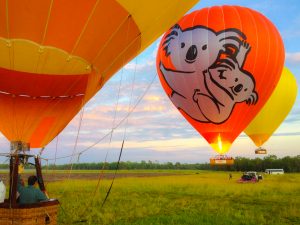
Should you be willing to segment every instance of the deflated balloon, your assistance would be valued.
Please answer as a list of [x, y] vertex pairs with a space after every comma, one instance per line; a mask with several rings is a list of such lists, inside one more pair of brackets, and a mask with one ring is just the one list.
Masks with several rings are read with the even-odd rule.
[[288, 68], [284, 67], [281, 77], [274, 91], [269, 99], [257, 116], [255, 117], [244, 131], [251, 139], [258, 148], [265, 143], [272, 135], [284, 120], [287, 116], [292, 108], [295, 102], [297, 94], [297, 84], [296, 79]]
[[69, 122], [76, 115], [80, 109], [105, 83], [114, 73], [151, 43], [165, 30], [176, 21], [198, 1], [194, 0], [155, 0], [138, 2], [134, 0], [83, 0], [79, 1], [69, 0], [60, 1], [42, 0], [21, 1], [17, 0], [0, 0], [0, 130], [8, 140], [29, 143], [31, 147], [43, 147], [55, 137]]
[[162, 86], [173, 103], [190, 123], [208, 142], [219, 153], [225, 153], [236, 138], [247, 126], [267, 101], [275, 87], [280, 77], [284, 61], [284, 48], [282, 40], [276, 28], [265, 16], [248, 8], [236, 6], [216, 6], [196, 11], [183, 17], [180, 21], [166, 32], [161, 41], [157, 56], [157, 69]]

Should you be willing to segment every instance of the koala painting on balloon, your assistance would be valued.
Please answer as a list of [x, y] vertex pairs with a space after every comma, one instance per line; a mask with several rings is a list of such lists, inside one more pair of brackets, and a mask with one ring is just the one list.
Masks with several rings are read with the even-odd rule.
[[251, 49], [250, 44], [246, 42], [246, 37], [239, 29], [227, 29], [216, 32], [209, 28], [202, 26], [197, 26], [182, 30], [179, 25], [175, 25], [171, 30], [169, 34], [165, 36], [162, 42], [162, 46], [165, 56], [169, 58], [173, 66], [172, 68], [168, 68], [161, 60], [159, 63], [159, 69], [164, 80], [172, 90], [170, 97], [176, 107], [195, 120], [201, 122], [219, 124], [224, 123], [230, 116], [236, 104], [256, 104], [258, 100], [258, 95], [255, 89], [255, 79], [251, 73], [243, 69], [244, 64]]

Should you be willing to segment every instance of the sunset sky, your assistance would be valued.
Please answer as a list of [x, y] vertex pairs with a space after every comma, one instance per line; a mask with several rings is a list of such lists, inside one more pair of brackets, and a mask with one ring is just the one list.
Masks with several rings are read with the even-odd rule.
[[[107, 161], [117, 161], [123, 138], [125, 140], [122, 161], [139, 161], [144, 160], [148, 161], [194, 163], [199, 162], [208, 162], [210, 157], [216, 155], [210, 146], [181, 115], [168, 98], [162, 88], [156, 73], [155, 57], [159, 41], [159, 38], [151, 46], [125, 66], [114, 76], [71, 122], [60, 135], [47, 146], [42, 155], [46, 158], [54, 158], [57, 148], [57, 157], [67, 156], [74, 153], [74, 157], [59, 159], [56, 163], [78, 162], [78, 158], [76, 154], [90, 147], [92, 147], [80, 155], [79, 162], [99, 162], [104, 161], [107, 154]], [[214, 5], [239, 5], [249, 7], [262, 13], [272, 21], [279, 31], [285, 44], [286, 58], [285, 64], [297, 78], [298, 87], [300, 83], [300, 0], [295, 0], [202, 0], [189, 11], [192, 11]], [[300, 99], [298, 94], [295, 104], [288, 117], [264, 146], [270, 154], [274, 154], [280, 157], [300, 155]], [[243, 132], [233, 143], [228, 155], [234, 156], [258, 157], [254, 154], [255, 146]], [[9, 144], [2, 135], [0, 141], [1, 152], [8, 152]], [[111, 137], [110, 132], [120, 121], [124, 121], [113, 132]], [[127, 120], [125, 117], [134, 107], [134, 109]]]

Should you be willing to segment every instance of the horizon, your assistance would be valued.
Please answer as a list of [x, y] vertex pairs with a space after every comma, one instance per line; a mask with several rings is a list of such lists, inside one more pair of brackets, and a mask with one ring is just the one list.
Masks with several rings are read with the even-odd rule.
[[[168, 98], [160, 84], [156, 71], [155, 57], [160, 38], [158, 38], [153, 44], [117, 72], [104, 86], [86, 105], [61, 133], [58, 137], [48, 144], [43, 153], [44, 158], [52, 158], [73, 155], [72, 157], [57, 160], [56, 164], [77, 162], [79, 152], [87, 150], [79, 156], [80, 163], [106, 161], [110, 162], [117, 161], [124, 138], [125, 142], [121, 161], [149, 161], [191, 163], [209, 163], [209, 158], [217, 154], [205, 140], [182, 116]], [[193, 7], [188, 13], [208, 6], [225, 4], [246, 6], [262, 13], [272, 21], [279, 31], [284, 42], [286, 55], [285, 66], [290, 69], [297, 79], [298, 87], [300, 83], [300, 33], [299, 29], [300, 25], [300, 2], [296, 0], [289, 0], [290, 5], [278, 0], [254, 0], [250, 1], [228, 0], [202, 0]], [[228, 153], [232, 157], [262, 158], [271, 155], [279, 157], [300, 155], [300, 120], [299, 116], [300, 108], [299, 91], [293, 108], [285, 120], [272, 136], [263, 146], [268, 150], [268, 154], [260, 156], [253, 154], [256, 147], [245, 134], [241, 133], [232, 145]], [[1, 153], [8, 153], [10, 147], [8, 141], [1, 135], [0, 141]], [[113, 131], [111, 136], [111, 130], [123, 120], [123, 124]], [[101, 139], [103, 137], [102, 141], [89, 149], [87, 149]], [[125, 117], [134, 107], [134, 110], [128, 118]], [[34, 149], [33, 153], [38, 153], [40, 149]], [[140, 100], [144, 94], [144, 98]]]

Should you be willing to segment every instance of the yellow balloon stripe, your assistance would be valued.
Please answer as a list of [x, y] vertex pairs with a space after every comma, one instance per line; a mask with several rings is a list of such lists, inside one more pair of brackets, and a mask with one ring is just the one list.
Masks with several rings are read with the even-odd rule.
[[36, 73], [43, 74], [60, 74], [64, 75], [79, 74], [87, 74], [91, 72], [91, 68], [89, 63], [85, 60], [77, 56], [70, 55], [70, 54], [60, 49], [53, 47], [40, 45], [32, 41], [21, 39], [10, 39], [0, 38], [0, 67], [13, 70], [24, 72]]
[[117, 2], [123, 6], [129, 13], [133, 18], [139, 29], [141, 33], [142, 42], [140, 51], [144, 50], [145, 48], [157, 38], [165, 31], [170, 28], [171, 25], [176, 23], [180, 18], [186, 12], [196, 4], [200, 0], [163, 0], [140, 1], [134, 0], [117, 0]]

